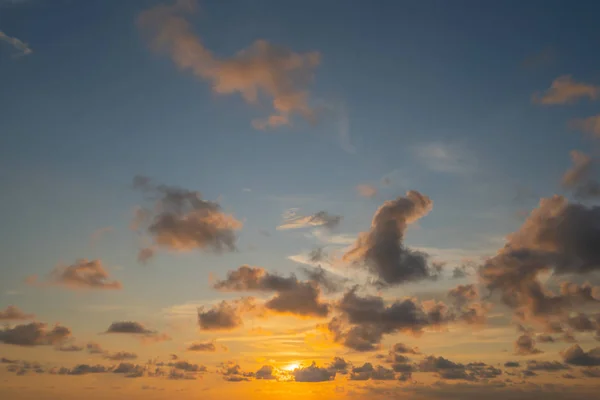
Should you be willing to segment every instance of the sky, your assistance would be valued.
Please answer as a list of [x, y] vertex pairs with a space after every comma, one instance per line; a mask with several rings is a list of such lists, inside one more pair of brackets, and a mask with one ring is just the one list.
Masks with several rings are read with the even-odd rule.
[[167, 398], [320, 399], [491, 399], [595, 399], [600, 388], [600, 175], [596, 167], [600, 153], [600, 31], [596, 19], [600, 6], [593, 1], [352, 1], [148, 1], [0, 0], [0, 397], [15, 399], [163, 399]]

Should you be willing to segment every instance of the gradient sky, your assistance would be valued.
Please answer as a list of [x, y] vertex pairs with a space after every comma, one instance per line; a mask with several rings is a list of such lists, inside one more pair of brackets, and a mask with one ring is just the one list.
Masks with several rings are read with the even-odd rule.
[[[600, 218], [596, 164], [600, 134], [600, 30], [596, 21], [600, 5], [592, 1], [345, 1], [144, 1], [0, 0], [0, 322], [7, 324], [0, 334], [0, 397], [19, 399], [132, 398], [261, 398], [461, 398], [534, 398], [543, 393], [548, 399], [593, 398], [599, 388], [600, 286]], [[343, 304], [350, 298], [380, 300], [387, 306], [411, 300], [427, 321], [370, 337], [368, 350], [350, 343], [347, 330], [336, 335], [330, 321], [337, 318], [349, 328], [381, 329], [382, 320], [361, 324]], [[262, 282], [257, 289], [219, 290], [228, 273], [246, 265], [262, 277], [297, 277], [294, 290], [315, 289], [326, 313], [304, 312], [305, 299], [291, 291], [292, 304], [275, 307], [269, 299], [291, 293]], [[255, 310], [237, 309], [238, 326], [202, 327], [202, 314], [252, 295]], [[208, 201], [184, 210], [169, 208], [177, 187]], [[398, 342], [420, 349], [406, 354], [405, 371], [390, 359]], [[110, 333], [109, 325], [120, 322], [136, 323], [144, 332]], [[431, 299], [445, 303], [445, 315], [434, 321]], [[115, 372], [120, 362], [138, 372], [134, 380]], [[418, 267], [399, 256], [387, 258], [394, 250], [424, 262]], [[103, 372], [77, 373], [77, 366], [102, 365]], [[272, 366], [275, 379], [259, 379], [259, 368]], [[456, 287], [475, 293], [452, 304]], [[316, 268], [323, 268], [327, 282], [309, 279]], [[464, 310], [477, 310], [477, 322], [465, 323]], [[69, 328], [68, 335], [49, 335], [55, 324]], [[333, 357], [343, 358], [349, 366], [334, 369]], [[85, 346], [93, 341], [103, 348], [94, 354]], [[20, 333], [19, 327], [36, 330], [37, 338]], [[190, 351], [192, 344], [205, 344], [204, 351]], [[93, 274], [83, 277], [85, 260]], [[168, 213], [177, 220], [159, 224]], [[147, 218], [135, 227], [136, 214]], [[129, 359], [117, 352], [135, 353]]]

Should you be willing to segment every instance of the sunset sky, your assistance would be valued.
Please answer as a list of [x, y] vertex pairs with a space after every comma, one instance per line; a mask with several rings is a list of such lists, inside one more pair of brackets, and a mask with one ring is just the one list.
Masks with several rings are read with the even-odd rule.
[[0, 398], [12, 399], [359, 399], [548, 399], [597, 399], [600, 392], [600, 122], [600, 4], [592, 1], [458, 1], [94, 0], [0, 0]]

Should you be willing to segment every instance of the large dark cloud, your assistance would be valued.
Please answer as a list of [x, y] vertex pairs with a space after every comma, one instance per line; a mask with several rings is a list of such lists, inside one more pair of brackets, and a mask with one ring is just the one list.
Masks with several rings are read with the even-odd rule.
[[8, 344], [23, 346], [54, 345], [59, 345], [71, 336], [71, 330], [65, 326], [56, 325], [49, 329], [46, 323], [33, 322], [28, 324], [20, 325], [13, 327], [6, 327], [0, 331], [0, 342]]
[[199, 192], [162, 185], [156, 185], [147, 178], [139, 176], [134, 178], [134, 186], [156, 201], [156, 205], [150, 209], [139, 209], [133, 224], [134, 229], [144, 229], [153, 240], [155, 245], [169, 250], [184, 251], [197, 249], [202, 250], [212, 250], [216, 252], [235, 251], [236, 231], [242, 227], [242, 223], [231, 215], [224, 213], [218, 203], [204, 200]]
[[4, 310], [0, 310], [0, 321], [9, 321], [26, 320], [30, 320], [36, 317], [32, 314], [27, 314], [17, 307], [12, 305], [8, 305]]
[[462, 314], [448, 307], [443, 303], [431, 300], [420, 303], [413, 299], [407, 298], [395, 301], [387, 306], [382, 297], [368, 295], [363, 297], [357, 294], [358, 287], [356, 287], [346, 293], [336, 305], [339, 315], [335, 317], [327, 324], [326, 329], [333, 334], [333, 339], [349, 348], [359, 351], [370, 351], [378, 349], [384, 335], [402, 332], [417, 335], [421, 334], [424, 328], [438, 328], [448, 323], [460, 320]]
[[578, 345], [574, 345], [561, 352], [561, 354], [565, 363], [573, 365], [582, 366], [600, 366], [600, 347], [594, 348], [586, 352]]
[[432, 202], [427, 196], [415, 191], [409, 191], [405, 197], [400, 197], [395, 200], [385, 202], [376, 212], [373, 218], [370, 230], [360, 234], [353, 247], [344, 254], [343, 259], [348, 262], [363, 266], [375, 277], [376, 283], [382, 286], [395, 285], [429, 278], [435, 275], [434, 269], [429, 266], [426, 255], [408, 248], [403, 243], [406, 230], [409, 224], [426, 215], [432, 208]]
[[42, 284], [57, 285], [72, 289], [97, 289], [110, 290], [121, 289], [122, 285], [119, 281], [110, 279], [110, 275], [103, 266], [101, 260], [95, 260], [79, 259], [74, 264], [68, 265], [60, 265], [54, 268], [43, 282], [38, 282], [36, 275], [32, 276], [27, 279], [27, 283], [34, 285]]
[[274, 312], [287, 313], [304, 316], [324, 317], [328, 315], [330, 308], [329, 304], [320, 299], [320, 286], [315, 281], [300, 281], [293, 275], [286, 277], [270, 273], [262, 268], [244, 265], [235, 270], [228, 273], [226, 279], [215, 283], [214, 287], [219, 290], [230, 291], [245, 291], [276, 292], [275, 296], [263, 304], [265, 308]]
[[518, 231], [508, 236], [506, 245], [480, 269], [480, 275], [483, 282], [492, 292], [496, 291], [500, 293], [505, 304], [516, 310], [516, 315], [524, 319], [545, 320], [562, 316], [576, 305], [588, 301], [598, 301], [596, 289], [585, 287], [577, 288], [571, 284], [565, 285], [560, 294], [552, 293], [542, 285], [539, 279], [540, 273], [547, 272], [557, 275], [589, 273], [600, 270], [600, 207], [587, 207], [578, 203], [569, 203], [565, 197], [554, 196], [540, 200], [539, 207], [533, 210]]

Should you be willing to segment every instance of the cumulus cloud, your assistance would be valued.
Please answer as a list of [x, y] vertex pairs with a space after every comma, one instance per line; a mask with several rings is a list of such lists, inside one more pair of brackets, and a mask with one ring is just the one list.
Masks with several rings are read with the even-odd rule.
[[546, 361], [528, 360], [527, 363], [527, 370], [532, 371], [544, 371], [551, 372], [564, 370], [570, 368], [566, 365], [557, 361]]
[[19, 39], [15, 37], [8, 36], [7, 34], [0, 30], [0, 42], [6, 43], [10, 46], [15, 50], [15, 57], [18, 57], [27, 55], [32, 54], [32, 50], [28, 44]]
[[[218, 253], [235, 250], [236, 232], [243, 224], [231, 215], [224, 213], [218, 203], [204, 200], [199, 192], [162, 185], [155, 185], [148, 177], [136, 176], [134, 180], [134, 186], [157, 201], [153, 209], [139, 209], [136, 213], [132, 227], [138, 230], [143, 228], [150, 236], [157, 247], [174, 251], [205, 250], [211, 250]], [[147, 260], [148, 256], [142, 259]]]
[[552, 82], [551, 87], [542, 93], [535, 93], [532, 98], [534, 102], [545, 105], [552, 105], [569, 104], [574, 103], [580, 99], [585, 98], [592, 100], [597, 99], [600, 94], [600, 87], [585, 83], [574, 81], [570, 75], [564, 75], [557, 78]]
[[304, 216], [294, 214], [294, 215], [284, 220], [277, 228], [277, 230], [286, 230], [313, 227], [323, 227], [331, 229], [336, 227], [341, 221], [343, 217], [338, 215], [332, 215], [325, 211], [320, 211], [312, 215]]
[[233, 362], [222, 363], [218, 371], [223, 377], [224, 380], [231, 382], [249, 381], [256, 375], [252, 372], [247, 372], [243, 371], [239, 365]]
[[586, 352], [578, 345], [574, 345], [561, 352], [564, 362], [571, 365], [582, 366], [600, 366], [600, 347], [594, 348]]
[[263, 365], [260, 369], [256, 371], [255, 376], [256, 379], [261, 380], [259, 379], [266, 380], [273, 380], [277, 378], [273, 375], [274, 369], [272, 366], [268, 365]]
[[35, 318], [34, 314], [27, 314], [17, 307], [12, 305], [8, 305], [4, 310], [0, 310], [0, 321], [9, 321], [30, 320]]
[[79, 259], [74, 264], [68, 265], [59, 265], [52, 270], [44, 282], [38, 282], [37, 276], [33, 275], [27, 279], [27, 283], [33, 285], [44, 284], [63, 286], [70, 289], [87, 289], [110, 290], [121, 289], [122, 285], [119, 281], [110, 279], [110, 276], [103, 266], [101, 260], [95, 260]]
[[213, 285], [217, 289], [227, 291], [245, 291], [276, 292], [275, 296], [269, 300], [265, 302], [264, 306], [267, 310], [304, 316], [324, 317], [328, 315], [331, 306], [320, 299], [320, 288], [315, 281], [300, 281], [293, 275], [286, 277], [270, 273], [262, 268], [244, 265], [235, 270], [228, 272], [226, 280], [218, 281]]
[[130, 363], [120, 363], [117, 367], [112, 370], [113, 373], [118, 374], [122, 374], [128, 378], [137, 378], [143, 376], [146, 369], [144, 366], [136, 364]]
[[362, 297], [356, 294], [357, 287], [346, 293], [336, 306], [341, 315], [333, 318], [325, 327], [333, 336], [334, 341], [341, 343], [345, 346], [358, 351], [368, 351], [377, 350], [384, 335], [399, 332], [409, 333], [415, 335], [420, 334], [425, 327], [435, 327], [446, 323], [454, 318], [447, 308], [441, 303], [432, 302], [425, 304], [419, 304], [413, 299], [398, 300], [387, 306], [381, 297], [375, 296], [368, 296]]
[[291, 124], [293, 116], [298, 115], [311, 122], [315, 122], [317, 117], [316, 110], [309, 105], [309, 95], [308, 86], [313, 81], [314, 70], [320, 62], [319, 52], [296, 53], [285, 47], [272, 44], [264, 40], [257, 40], [248, 47], [227, 58], [218, 57], [208, 49], [194, 32], [187, 16], [196, 10], [195, 1], [178, 1], [173, 5], [167, 6], [161, 5], [142, 12], [138, 19], [138, 25], [149, 41], [153, 49], [161, 53], [168, 54], [176, 65], [182, 69], [189, 70], [198, 78], [210, 83], [214, 92], [220, 94], [239, 94], [247, 103], [257, 104], [263, 99], [270, 99], [273, 110], [272, 114], [263, 119], [253, 120], [253, 126], [258, 129], [273, 128]]
[[515, 354], [520, 355], [530, 355], [543, 352], [535, 347], [535, 340], [530, 336], [525, 334], [518, 337], [514, 344], [515, 350]]
[[148, 343], [165, 341], [171, 339], [169, 336], [147, 328], [140, 323], [132, 321], [120, 321], [116, 322], [113, 322], [105, 332], [107, 334], [128, 334], [136, 336], [143, 342]]
[[339, 357], [334, 357], [333, 361], [328, 365], [328, 369], [335, 371], [336, 373], [345, 374], [348, 372], [348, 368], [350, 367], [350, 363], [343, 358]]
[[72, 344], [63, 344], [55, 348], [57, 351], [68, 352], [78, 352], [83, 350], [84, 348], [83, 346]]
[[0, 331], [0, 342], [2, 343], [23, 346], [54, 345], [59, 345], [71, 336], [71, 329], [60, 325], [56, 325], [49, 329], [47, 324], [38, 322], [31, 323], [22, 325], [17, 325], [14, 327], [6, 327]]
[[363, 197], [372, 198], [376, 196], [378, 192], [377, 188], [375, 186], [368, 184], [361, 184], [356, 186], [356, 190], [359, 195]]
[[305, 267], [303, 266], [299, 269], [307, 276], [308, 280], [313, 282], [323, 289], [328, 293], [336, 293], [343, 290], [344, 286], [347, 281], [347, 279], [338, 275], [329, 272], [320, 266], [314, 267]]
[[318, 367], [314, 361], [310, 366], [297, 368], [293, 372], [294, 378], [296, 382], [322, 382], [327, 381], [334, 380], [336, 375], [336, 371], [326, 368]]
[[569, 203], [567, 199], [561, 196], [541, 199], [539, 207], [533, 210], [518, 231], [508, 236], [506, 245], [480, 269], [480, 276], [484, 284], [493, 292], [499, 291], [505, 304], [514, 309], [518, 317], [528, 319], [547, 320], [552, 316], [559, 316], [575, 304], [596, 299], [583, 297], [581, 291], [571, 287], [559, 294], [552, 293], [544, 287], [538, 276], [543, 273], [552, 273], [556, 275], [573, 274], [584, 274], [597, 271], [600, 265], [600, 247], [596, 245], [600, 240], [600, 207], [587, 207], [578, 203]]
[[105, 351], [101, 346], [100, 344], [94, 342], [90, 342], [86, 344], [86, 349], [88, 353], [93, 354], [103, 354], [106, 352]]
[[198, 311], [198, 321], [199, 325], [202, 330], [232, 330], [243, 325], [241, 315], [247, 312], [254, 311], [257, 307], [253, 298], [245, 298], [229, 302], [223, 301], [207, 309], [205, 307], [201, 307]]
[[364, 266], [377, 279], [377, 283], [381, 285], [395, 285], [431, 277], [434, 273], [428, 262], [425, 254], [407, 248], [403, 243], [405, 232], [409, 224], [428, 214], [432, 207], [432, 202], [427, 196], [415, 191], [409, 191], [405, 197], [400, 197], [395, 200], [385, 202], [376, 212], [373, 218], [370, 230], [360, 234], [353, 246], [343, 256], [344, 261]]

